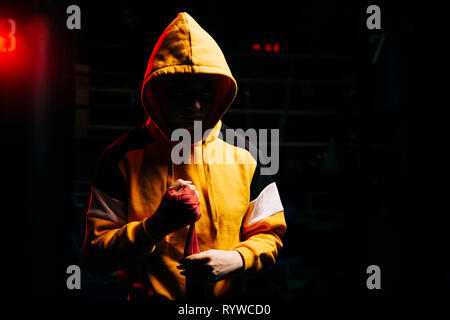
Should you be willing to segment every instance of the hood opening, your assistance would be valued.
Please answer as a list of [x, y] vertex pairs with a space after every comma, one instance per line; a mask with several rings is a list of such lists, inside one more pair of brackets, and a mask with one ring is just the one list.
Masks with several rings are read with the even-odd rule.
[[[170, 90], [161, 90], [164, 81], [170, 81], [174, 78], [179, 78], [180, 74], [176, 74], [172, 75], [162, 75], [155, 78], [148, 82], [143, 90], [143, 98], [145, 102], [144, 107], [147, 114], [164, 134], [166, 138], [170, 138], [170, 130], [168, 122], [163, 109], [164, 105], [161, 101], [159, 95], [159, 91], [162, 94], [171, 94]], [[203, 119], [203, 132], [208, 129], [213, 128], [226, 112], [234, 96], [235, 89], [233, 87], [233, 82], [227, 77], [220, 75], [207, 75], [212, 76], [207, 78], [207, 79], [214, 83], [214, 99], [206, 114]], [[187, 74], [185, 80], [188, 81], [193, 74]]]

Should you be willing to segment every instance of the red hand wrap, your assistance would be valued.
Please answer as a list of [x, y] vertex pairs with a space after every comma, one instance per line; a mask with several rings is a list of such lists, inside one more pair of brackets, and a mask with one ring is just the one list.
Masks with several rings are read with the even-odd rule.
[[189, 187], [186, 187], [179, 191], [174, 188], [168, 188], [155, 214], [146, 219], [146, 223], [145, 228], [151, 232], [150, 235], [155, 241], [159, 241], [166, 235], [188, 225], [195, 223], [201, 216], [201, 209], [196, 192]]
[[[168, 188], [166, 195], [176, 200], [182, 202], [186, 205], [190, 205], [190, 209], [196, 213], [197, 217], [196, 221], [201, 218], [201, 213], [200, 204], [196, 196], [195, 191], [188, 187], [185, 187], [183, 190], [179, 191], [173, 188]], [[184, 251], [184, 257], [200, 252], [198, 245], [197, 236], [195, 228], [195, 222], [190, 225]]]
[[197, 198], [195, 191], [188, 187], [186, 187], [180, 191], [179, 191], [174, 188], [168, 188], [164, 197], [169, 202], [176, 202], [175, 205], [181, 207], [180, 210], [185, 210], [188, 214], [192, 214], [192, 213], [196, 215], [196, 221], [201, 218], [201, 213], [200, 204]]

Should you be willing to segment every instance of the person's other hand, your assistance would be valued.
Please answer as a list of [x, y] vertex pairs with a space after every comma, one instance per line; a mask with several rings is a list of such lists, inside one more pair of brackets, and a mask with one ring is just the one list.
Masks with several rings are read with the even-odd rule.
[[231, 251], [211, 249], [200, 253], [188, 256], [180, 260], [180, 265], [176, 267], [182, 270], [180, 274], [198, 279], [212, 282], [216, 282], [221, 280], [236, 272], [240, 271], [243, 267], [243, 260], [239, 252], [233, 250]]
[[194, 223], [201, 217], [201, 213], [199, 199], [199, 194], [192, 182], [185, 180], [179, 179], [168, 188], [158, 208], [154, 214], [145, 220], [145, 229], [150, 236], [158, 241], [166, 235], [190, 224]]

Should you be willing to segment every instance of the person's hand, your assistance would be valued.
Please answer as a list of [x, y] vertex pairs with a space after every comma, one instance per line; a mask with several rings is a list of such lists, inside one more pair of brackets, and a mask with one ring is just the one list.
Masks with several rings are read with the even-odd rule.
[[180, 265], [176, 267], [182, 270], [180, 274], [201, 280], [212, 282], [216, 282], [221, 280], [236, 272], [240, 271], [243, 267], [243, 260], [239, 252], [234, 250], [230, 251], [212, 249], [199, 253], [188, 256], [180, 260]]
[[156, 212], [150, 217], [145, 220], [145, 230], [152, 238], [158, 241], [168, 234], [197, 221], [201, 217], [201, 213], [199, 199], [199, 194], [192, 182], [179, 179], [168, 188]]

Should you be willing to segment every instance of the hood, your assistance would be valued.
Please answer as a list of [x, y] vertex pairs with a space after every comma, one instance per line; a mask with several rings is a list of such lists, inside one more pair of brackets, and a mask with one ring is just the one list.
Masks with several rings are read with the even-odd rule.
[[148, 124], [156, 125], [166, 138], [170, 135], [160, 108], [155, 98], [155, 94], [152, 87], [152, 81], [159, 76], [175, 74], [207, 74], [220, 76], [216, 94], [216, 103], [207, 116], [208, 127], [216, 127], [220, 124], [220, 120], [235, 98], [237, 91], [237, 86], [221, 50], [213, 38], [185, 11], [178, 14], [161, 35], [154, 48], [147, 67], [141, 91], [141, 100], [144, 108], [149, 118]]

